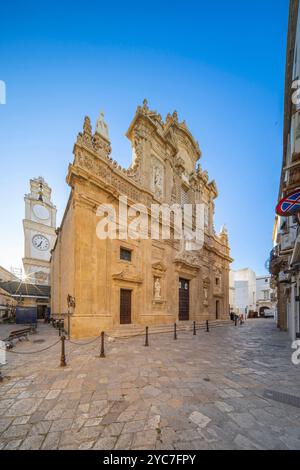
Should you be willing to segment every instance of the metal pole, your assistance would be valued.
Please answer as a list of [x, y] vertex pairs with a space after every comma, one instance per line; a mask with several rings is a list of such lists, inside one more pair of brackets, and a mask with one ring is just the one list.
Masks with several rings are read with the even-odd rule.
[[66, 339], [64, 335], [62, 336], [61, 337], [61, 358], [60, 365], [61, 367], [65, 367], [66, 365], [65, 348], [65, 339]]
[[235, 326], [237, 326], [237, 318], [238, 318], [236, 314], [235, 319]]
[[193, 334], [195, 337], [196, 333], [196, 323], [194, 320], [193, 325]]
[[210, 321], [206, 320], [206, 332], [209, 332], [209, 322]]
[[70, 313], [68, 310], [68, 340], [70, 340]]
[[175, 322], [174, 325], [174, 340], [177, 340], [177, 326]]
[[100, 358], [105, 358], [104, 343], [104, 332], [101, 332], [101, 345]]
[[148, 347], [149, 346], [148, 333], [148, 326], [146, 326], [145, 341], [145, 347]]

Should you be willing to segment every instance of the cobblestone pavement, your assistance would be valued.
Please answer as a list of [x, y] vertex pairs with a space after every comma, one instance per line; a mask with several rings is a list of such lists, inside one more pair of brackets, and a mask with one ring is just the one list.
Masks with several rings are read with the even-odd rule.
[[[150, 347], [145, 349], [142, 337], [118, 340], [107, 344], [105, 359], [99, 359], [99, 339], [87, 345], [66, 343], [67, 368], [59, 368], [59, 344], [50, 349], [35, 355], [23, 355], [8, 353], [8, 364], [1, 369], [5, 379], [0, 386], [0, 449], [181, 449], [300, 449], [300, 408], [280, 403], [264, 398], [264, 390], [268, 389], [300, 396], [300, 366], [294, 366], [291, 361], [291, 342], [286, 333], [279, 332], [272, 320], [250, 320], [242, 327], [226, 326], [212, 330], [209, 334], [200, 330], [194, 338], [190, 332], [179, 333], [177, 343], [170, 333], [150, 336]], [[49, 326], [40, 324], [38, 334], [30, 337], [30, 341], [19, 342], [12, 351], [23, 353], [44, 348], [58, 340], [58, 332]], [[5, 336], [4, 327], [0, 325], [0, 337]]]

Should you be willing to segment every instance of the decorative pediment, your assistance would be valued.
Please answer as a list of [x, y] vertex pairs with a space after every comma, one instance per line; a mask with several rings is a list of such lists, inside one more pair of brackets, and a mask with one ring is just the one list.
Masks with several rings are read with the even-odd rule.
[[132, 273], [125, 269], [118, 273], [113, 274], [112, 278], [114, 279], [112, 280], [124, 281], [130, 283], [139, 284], [143, 283], [143, 279], [142, 276]]
[[152, 269], [155, 273], [156, 274], [163, 274], [167, 269], [165, 265], [161, 262], [157, 262], [152, 265]]
[[183, 259], [175, 259], [174, 263], [176, 271], [181, 273], [187, 276], [188, 277], [192, 278], [197, 276], [200, 270], [200, 266], [194, 265]]

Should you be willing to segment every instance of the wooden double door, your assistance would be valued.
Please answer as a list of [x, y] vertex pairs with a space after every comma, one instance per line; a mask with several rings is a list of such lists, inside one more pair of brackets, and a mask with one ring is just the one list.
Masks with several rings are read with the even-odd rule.
[[182, 278], [180, 278], [179, 281], [179, 321], [188, 321], [189, 319], [189, 297], [190, 285], [190, 281]]
[[132, 296], [132, 292], [131, 290], [121, 289], [120, 292], [120, 324], [131, 324], [131, 314]]

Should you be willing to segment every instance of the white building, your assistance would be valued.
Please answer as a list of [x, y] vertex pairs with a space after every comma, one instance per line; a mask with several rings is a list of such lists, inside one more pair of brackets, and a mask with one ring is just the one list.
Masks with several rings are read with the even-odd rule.
[[[274, 246], [270, 256], [269, 270], [277, 287], [278, 307], [278, 328], [289, 332], [290, 338], [294, 340], [300, 332], [300, 224], [299, 213], [294, 215], [283, 217], [276, 216], [273, 236]], [[300, 114], [299, 91], [300, 63], [300, 5], [299, 0], [291, 0], [290, 5], [287, 44], [285, 88], [284, 122], [283, 145], [283, 157], [278, 202], [297, 191], [300, 186]]]
[[234, 276], [234, 272], [232, 271], [230, 271], [229, 276], [229, 299], [230, 311], [233, 312], [234, 312], [235, 308], [235, 289]]
[[235, 313], [240, 314], [244, 314], [248, 315], [249, 311], [256, 311], [256, 275], [254, 271], [248, 268], [235, 271], [231, 271], [231, 277], [232, 287], [231, 294], [234, 305], [233, 309]]
[[270, 274], [265, 276], [261, 276], [256, 278], [256, 310], [262, 317], [264, 313], [264, 310], [268, 309], [274, 312], [274, 316], [276, 316], [277, 305], [276, 300], [276, 291], [272, 287], [271, 278]]

